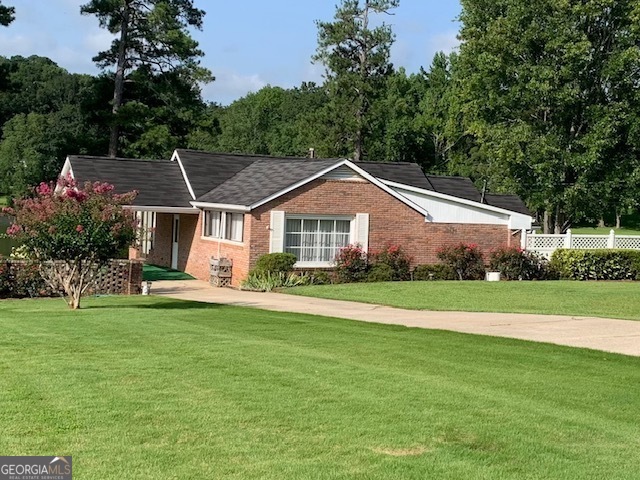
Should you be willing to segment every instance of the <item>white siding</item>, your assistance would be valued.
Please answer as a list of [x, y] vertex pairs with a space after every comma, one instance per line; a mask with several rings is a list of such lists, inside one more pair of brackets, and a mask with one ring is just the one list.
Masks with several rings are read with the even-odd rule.
[[429, 215], [427, 221], [435, 223], [452, 223], [475, 224], [510, 225], [510, 215], [486, 210], [481, 207], [477, 208], [472, 206], [445, 199], [432, 197], [427, 195], [409, 191], [394, 187], [394, 190], [407, 198], [411, 201], [428, 211]]
[[365, 181], [362, 177], [352, 169], [345, 165], [344, 165], [325, 174], [322, 178], [334, 180], [353, 181]]

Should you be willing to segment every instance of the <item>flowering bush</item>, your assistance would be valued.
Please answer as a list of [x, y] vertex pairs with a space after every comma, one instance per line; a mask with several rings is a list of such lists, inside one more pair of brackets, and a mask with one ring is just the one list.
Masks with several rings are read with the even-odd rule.
[[440, 249], [437, 253], [438, 258], [446, 265], [448, 265], [457, 275], [459, 280], [478, 280], [484, 278], [485, 268], [483, 260], [483, 256], [477, 245], [473, 244], [466, 244], [462, 243], [455, 246], [447, 246]]
[[499, 271], [505, 280], [540, 280], [548, 278], [549, 274], [548, 270], [548, 262], [533, 252], [528, 252], [516, 247], [505, 247], [493, 251], [490, 256], [489, 268], [493, 271]]
[[335, 266], [337, 280], [344, 283], [364, 281], [366, 278], [369, 266], [369, 255], [363, 250], [361, 246], [357, 245], [349, 245], [340, 249], [335, 260], [336, 268]]
[[[410, 267], [411, 259], [399, 245], [386, 244], [382, 251], [371, 253], [370, 263], [376, 266], [379, 265], [387, 265], [390, 269], [384, 269], [390, 276], [390, 281], [402, 281], [410, 279]], [[379, 270], [382, 272], [382, 266]], [[381, 273], [377, 274], [382, 277]]]
[[136, 226], [133, 215], [122, 207], [132, 203], [136, 192], [119, 195], [114, 193], [114, 186], [104, 183], [87, 183], [81, 188], [70, 177], [59, 181], [56, 190], [54, 185], [42, 183], [36, 188], [33, 196], [16, 200], [13, 208], [4, 210], [16, 219], [7, 230], [7, 235], [19, 241], [24, 247], [25, 253], [39, 263], [41, 275], [53, 291], [63, 290], [68, 298], [69, 306], [74, 309], [79, 308], [81, 295], [92, 286], [99, 268], [122, 249], [132, 245], [135, 239]]

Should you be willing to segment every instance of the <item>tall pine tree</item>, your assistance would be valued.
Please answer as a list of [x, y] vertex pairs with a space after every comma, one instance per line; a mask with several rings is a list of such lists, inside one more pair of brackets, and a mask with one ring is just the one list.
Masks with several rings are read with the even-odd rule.
[[125, 81], [131, 72], [140, 68], [152, 75], [160, 75], [179, 70], [181, 78], [194, 84], [214, 80], [210, 72], [200, 66], [199, 58], [204, 54], [198, 47], [198, 43], [190, 36], [188, 29], [193, 28], [201, 29], [205, 12], [194, 7], [193, 0], [92, 0], [81, 7], [81, 13], [97, 16], [101, 26], [117, 36], [108, 50], [99, 53], [93, 60], [103, 70], [114, 68], [114, 89], [112, 109], [113, 116], [110, 131], [109, 155], [114, 157], [118, 154], [120, 125], [122, 120], [119, 116], [120, 109], [125, 102]]
[[313, 60], [324, 64], [331, 97], [331, 114], [336, 123], [334, 130], [337, 137], [336, 144], [342, 147], [336, 149], [336, 154], [348, 154], [350, 150], [354, 160], [359, 161], [366, 157], [368, 136], [371, 124], [370, 114], [373, 103], [384, 89], [385, 81], [393, 70], [390, 60], [390, 49], [394, 39], [390, 26], [384, 23], [373, 28], [371, 22], [373, 15], [388, 13], [399, 4], [399, 0], [344, 0], [337, 8], [333, 22], [318, 21], [318, 48]]

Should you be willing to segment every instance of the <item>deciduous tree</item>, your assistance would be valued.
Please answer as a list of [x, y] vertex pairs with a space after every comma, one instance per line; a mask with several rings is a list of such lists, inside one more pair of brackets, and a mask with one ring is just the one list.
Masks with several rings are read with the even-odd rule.
[[[640, 51], [638, 47], [638, 6], [636, 0], [593, 0], [571, 1], [539, 0], [462, 0], [460, 61], [458, 70], [467, 132], [473, 135], [493, 166], [487, 170], [495, 173], [491, 179], [495, 186], [517, 190], [533, 209], [545, 210], [546, 230], [553, 228], [558, 234], [574, 218], [589, 210], [603, 173], [612, 169], [610, 162], [627, 161], [634, 147], [629, 145], [638, 107], [637, 87], [640, 81]], [[620, 175], [630, 175], [634, 167], [630, 164], [621, 169]]]
[[61, 179], [57, 185], [41, 183], [32, 196], [16, 200], [13, 208], [6, 210], [16, 218], [7, 231], [8, 235], [23, 244], [29, 255], [39, 263], [41, 275], [54, 291], [64, 291], [70, 309], [79, 309], [82, 295], [94, 285], [101, 267], [123, 249], [131, 245], [135, 239], [135, 222], [132, 214], [123, 208], [135, 199], [135, 192], [119, 195], [114, 193], [113, 186], [102, 183], [87, 183], [81, 188], [71, 179]]

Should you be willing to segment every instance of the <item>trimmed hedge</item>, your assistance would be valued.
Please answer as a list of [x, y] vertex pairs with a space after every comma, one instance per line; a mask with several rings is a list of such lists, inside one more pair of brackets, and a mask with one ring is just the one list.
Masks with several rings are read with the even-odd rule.
[[640, 280], [640, 251], [628, 250], [615, 250], [611, 249], [601, 250], [590, 250], [558, 249], [552, 254], [550, 265], [559, 274], [562, 279], [587, 280]]
[[260, 256], [257, 261], [255, 267], [251, 273], [260, 275], [269, 273], [270, 274], [278, 274], [282, 273], [286, 274], [292, 271], [297, 259], [295, 255], [291, 253], [271, 253]]
[[413, 281], [443, 280], [456, 280], [457, 278], [455, 271], [448, 265], [442, 264], [425, 264], [416, 266], [412, 274]]

